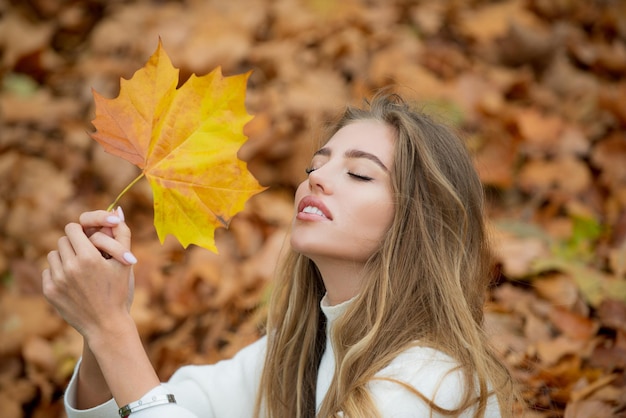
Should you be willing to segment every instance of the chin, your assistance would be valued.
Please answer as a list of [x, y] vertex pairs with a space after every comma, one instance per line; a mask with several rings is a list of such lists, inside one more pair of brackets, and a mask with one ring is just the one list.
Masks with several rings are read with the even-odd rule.
[[291, 243], [291, 247], [293, 251], [299, 254], [303, 255], [307, 257], [312, 258], [314, 257], [314, 255], [319, 253], [319, 249], [314, 245], [310, 244], [308, 245], [300, 242], [296, 242], [292, 241]]
[[306, 242], [302, 240], [296, 240], [292, 239], [290, 244], [293, 251], [310, 259], [314, 261], [317, 259], [322, 258], [328, 257], [329, 253], [333, 253], [329, 249], [327, 245], [324, 245], [318, 242]]

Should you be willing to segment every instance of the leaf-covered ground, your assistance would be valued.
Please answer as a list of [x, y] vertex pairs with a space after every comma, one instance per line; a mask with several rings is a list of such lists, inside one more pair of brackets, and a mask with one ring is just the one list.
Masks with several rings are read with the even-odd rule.
[[418, 100], [424, 109], [463, 129], [489, 196], [491, 222], [501, 275], [490, 294], [486, 318], [493, 342], [518, 379], [530, 417], [625, 417], [626, 409], [626, 2], [619, 0], [377, 0], [191, 0], [178, 2], [102, 0], [0, 0], [1, 97], [0, 170], [0, 405], [1, 417], [63, 417], [61, 396], [81, 347], [81, 340], [47, 305], [40, 292], [40, 273], [66, 222], [76, 219], [81, 211], [106, 207], [138, 173], [129, 163], [104, 153], [88, 135], [94, 111], [91, 87], [107, 97], [117, 96], [120, 76], [129, 79], [153, 52], [160, 38], [184, 79], [193, 73], [204, 75], [219, 65], [227, 76], [253, 70], [249, 83], [248, 109], [257, 116], [246, 128], [250, 139], [240, 153], [259, 180], [271, 189], [253, 198], [227, 231], [217, 230], [218, 255], [196, 248], [184, 250], [172, 239], [160, 245], [152, 225], [151, 192], [145, 182], [137, 184], [121, 201], [134, 232], [134, 252], [139, 258], [134, 314], [158, 373], [165, 379], [181, 364], [213, 362], [230, 355], [257, 338], [273, 270], [290, 221], [293, 188], [302, 177], [321, 124], [348, 102], [356, 103], [376, 89], [391, 84], [408, 97]]

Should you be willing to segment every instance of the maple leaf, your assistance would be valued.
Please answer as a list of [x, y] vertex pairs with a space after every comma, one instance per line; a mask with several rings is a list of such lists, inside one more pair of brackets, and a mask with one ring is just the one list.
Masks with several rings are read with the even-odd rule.
[[139, 167], [143, 172], [118, 197], [145, 175], [153, 190], [154, 208], [154, 224], [161, 243], [169, 233], [174, 235], [185, 248], [191, 243], [217, 252], [214, 235], [216, 227], [227, 227], [231, 218], [243, 209], [247, 199], [264, 189], [247, 169], [247, 165], [237, 157], [238, 150], [247, 139], [242, 128], [251, 118], [244, 106], [246, 82], [250, 73], [227, 77], [222, 76], [220, 67], [201, 77], [193, 75], [178, 89], [179, 71], [174, 68], [159, 39], [158, 48], [143, 68], [139, 69], [129, 80], [122, 79], [118, 98], [107, 99], [93, 91], [96, 108], [96, 117], [92, 122], [96, 129], [91, 135], [107, 152], [125, 159]]

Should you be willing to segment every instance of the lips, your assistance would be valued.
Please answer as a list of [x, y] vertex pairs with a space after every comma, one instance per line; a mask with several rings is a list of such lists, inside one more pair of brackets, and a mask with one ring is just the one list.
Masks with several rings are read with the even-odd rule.
[[306, 196], [302, 198], [298, 205], [298, 215], [305, 214], [309, 214], [313, 216], [317, 216], [332, 220], [332, 215], [331, 213], [321, 200], [312, 196]]

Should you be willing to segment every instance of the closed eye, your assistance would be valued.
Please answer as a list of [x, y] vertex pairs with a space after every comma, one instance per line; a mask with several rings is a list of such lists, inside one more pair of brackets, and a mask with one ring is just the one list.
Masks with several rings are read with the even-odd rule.
[[348, 172], [348, 175], [355, 179], [355, 180], [362, 181], [369, 181], [373, 180], [373, 178], [366, 176], [357, 174], [352, 172]]
[[[347, 174], [352, 178], [359, 181], [371, 181], [374, 179], [371, 177], [362, 175], [348, 171]], [[316, 170], [318, 169], [314, 167], [310, 167], [305, 169], [305, 174], [309, 175]]]

